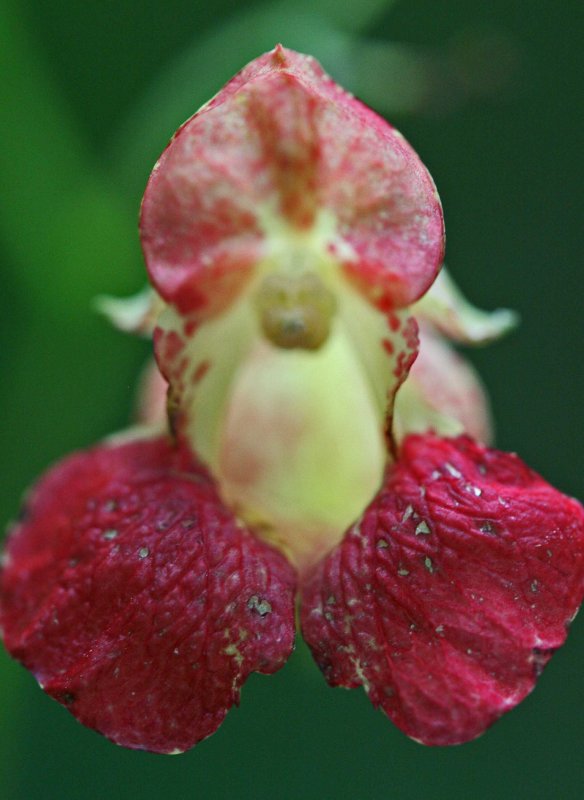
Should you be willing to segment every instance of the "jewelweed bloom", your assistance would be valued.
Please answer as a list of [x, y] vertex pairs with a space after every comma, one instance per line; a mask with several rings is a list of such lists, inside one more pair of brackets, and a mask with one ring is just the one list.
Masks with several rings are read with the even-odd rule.
[[[445, 236], [440, 201], [428, 172], [401, 134], [336, 85], [311, 58], [278, 47], [250, 64], [178, 130], [154, 169], [145, 192], [139, 228], [153, 293], [113, 312], [122, 327], [152, 328], [159, 374], [151, 371], [143, 391], [142, 426], [59, 462], [35, 486], [9, 536], [2, 569], [0, 620], [7, 649], [34, 673], [41, 686], [83, 722], [121, 745], [165, 753], [184, 751], [216, 730], [251, 672], [271, 673], [283, 666], [294, 645], [295, 618], [329, 684], [363, 689], [406, 735], [432, 746], [470, 741], [527, 695], [553, 652], [562, 644], [584, 593], [584, 511], [523, 464], [518, 457], [488, 448], [491, 418], [478, 378], [446, 341], [482, 342], [498, 336], [513, 323], [510, 312], [483, 313], [470, 308], [441, 269]], [[167, 414], [160, 412], [167, 382]]]

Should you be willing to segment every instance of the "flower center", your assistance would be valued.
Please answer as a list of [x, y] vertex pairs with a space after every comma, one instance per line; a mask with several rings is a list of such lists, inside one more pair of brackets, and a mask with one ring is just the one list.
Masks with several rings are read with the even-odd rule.
[[275, 346], [285, 349], [301, 348], [308, 350], [316, 350], [322, 346], [329, 336], [332, 319], [337, 307], [335, 297], [324, 285], [318, 276], [311, 272], [303, 272], [298, 275], [290, 275], [283, 273], [270, 275], [263, 279], [255, 297], [256, 306], [260, 319], [261, 328], [266, 338]]
[[331, 254], [340, 248], [330, 217], [323, 213], [310, 230], [296, 231], [265, 214], [266, 242], [265, 253], [248, 285], [228, 308], [194, 326], [195, 334], [184, 336], [189, 324], [170, 307], [160, 321], [170, 346], [182, 343], [173, 359], [175, 370], [170, 382], [177, 391], [181, 434], [212, 470], [225, 502], [255, 533], [283, 550], [301, 572], [308, 568], [339, 542], [349, 526], [358, 518], [378, 490], [387, 459], [385, 436], [386, 413], [402, 368], [407, 314], [394, 313], [391, 323], [352, 286], [339, 261]]

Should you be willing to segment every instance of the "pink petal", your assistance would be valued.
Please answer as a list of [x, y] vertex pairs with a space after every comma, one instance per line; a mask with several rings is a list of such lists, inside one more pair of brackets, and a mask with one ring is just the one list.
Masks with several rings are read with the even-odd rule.
[[394, 433], [399, 442], [409, 433], [421, 433], [431, 430], [442, 435], [454, 435], [466, 433], [479, 442], [489, 444], [493, 439], [493, 425], [488, 398], [480, 378], [472, 365], [426, 324], [420, 327], [420, 343], [418, 355], [409, 373], [407, 380], [398, 393], [394, 410]]
[[164, 299], [174, 303], [183, 314], [196, 310], [211, 314], [226, 306], [250, 276], [250, 269], [266, 255], [265, 213], [276, 214], [292, 228], [306, 230], [312, 226], [319, 211], [333, 214], [337, 232], [328, 245], [364, 289], [391, 306], [405, 305], [422, 295], [436, 276], [443, 256], [443, 222], [441, 208], [432, 179], [409, 144], [392, 127], [335, 84], [312, 58], [278, 47], [248, 65], [177, 132], [154, 169], [144, 197], [141, 221], [142, 241], [150, 277]]
[[580, 504], [556, 491], [515, 456], [483, 448], [468, 438], [444, 439], [429, 435], [406, 438], [400, 460], [388, 473], [382, 490], [341, 544], [317, 569], [303, 590], [302, 630], [329, 684], [349, 687], [364, 686], [374, 706], [380, 706], [404, 733], [430, 746], [460, 743], [474, 738], [531, 692], [537, 678], [554, 651], [564, 642], [567, 628], [584, 595], [584, 513]]
[[151, 425], [165, 425], [167, 421], [167, 405], [168, 383], [162, 375], [155, 361], [151, 359], [145, 365], [139, 378], [134, 414], [134, 418], [138, 424]]
[[244, 531], [221, 502], [205, 470], [174, 450], [165, 438], [97, 448], [74, 455], [57, 465], [39, 482], [8, 542], [1, 582], [0, 620], [7, 649], [34, 673], [46, 692], [68, 707], [79, 720], [121, 745], [164, 753], [185, 750], [215, 731], [231, 706], [239, 700], [240, 687], [252, 670], [270, 674], [281, 667], [292, 650], [294, 633], [294, 573], [282, 556]]

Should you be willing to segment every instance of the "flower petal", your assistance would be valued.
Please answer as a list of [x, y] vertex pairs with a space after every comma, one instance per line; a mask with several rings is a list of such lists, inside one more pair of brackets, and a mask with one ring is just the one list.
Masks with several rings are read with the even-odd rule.
[[515, 456], [480, 447], [467, 437], [444, 439], [431, 435], [406, 438], [400, 461], [388, 471], [383, 489], [336, 550], [320, 565], [303, 589], [302, 630], [329, 684], [349, 687], [364, 686], [375, 707], [379, 705], [406, 734], [430, 746], [461, 743], [477, 736], [531, 691], [539, 674], [555, 650], [564, 642], [567, 628], [584, 595], [584, 513], [580, 504], [556, 491]]
[[281, 667], [292, 650], [294, 631], [294, 573], [282, 556], [247, 533], [222, 504], [207, 473], [162, 438], [115, 447], [102, 446], [71, 457], [54, 467], [38, 484], [8, 542], [1, 581], [0, 621], [7, 650], [31, 669], [47, 693], [62, 703], [81, 721], [121, 745], [165, 753], [185, 750], [215, 731], [232, 704], [237, 703], [241, 686], [251, 671], [270, 673]]
[[151, 287], [147, 286], [132, 297], [120, 298], [107, 295], [101, 295], [95, 298], [94, 304], [97, 310], [107, 318], [113, 326], [124, 332], [138, 334], [146, 338], [151, 337], [158, 317], [163, 310], [165, 304]]
[[[250, 306], [235, 302], [228, 311], [191, 330], [171, 307], [162, 316], [154, 337], [157, 360], [169, 384], [169, 408], [173, 431], [180, 442], [198, 454], [218, 481], [224, 501], [261, 536], [283, 549], [299, 572], [306, 570], [340, 541], [348, 526], [375, 495], [383, 477], [388, 445], [393, 453], [392, 420], [395, 393], [406, 378], [419, 348], [416, 321], [403, 309], [383, 314], [349, 286], [339, 296], [340, 313], [325, 344], [316, 351], [290, 351], [272, 346], [258, 334]], [[150, 389], [143, 397], [146, 405], [152, 406]], [[153, 399], [161, 397], [155, 383]]]
[[138, 424], [155, 426], [166, 425], [167, 419], [167, 405], [168, 383], [162, 375], [154, 359], [150, 359], [143, 368], [139, 378], [133, 417]]
[[328, 230], [324, 246], [363, 288], [393, 307], [407, 304], [421, 296], [435, 278], [443, 257], [443, 222], [441, 208], [432, 179], [409, 144], [392, 127], [330, 80], [313, 58], [278, 47], [248, 65], [177, 132], [154, 169], [144, 196], [141, 219], [141, 236], [149, 273], [156, 289], [184, 315], [196, 310], [208, 316], [225, 307], [247, 282], [254, 266], [271, 255], [270, 246], [281, 252], [280, 239], [318, 229]]
[[459, 354], [440, 336], [435, 334], [429, 325], [420, 326], [420, 343], [418, 355], [404, 384], [397, 393], [394, 414], [394, 434], [399, 442], [409, 433], [421, 433], [431, 430], [443, 436], [450, 436], [465, 433], [482, 443], [490, 443], [493, 438], [493, 424], [486, 392], [478, 375], [470, 363]]
[[470, 345], [487, 344], [507, 334], [518, 324], [519, 318], [517, 313], [509, 309], [501, 308], [491, 312], [480, 310], [467, 301], [452, 279], [447, 270], [443, 267], [429, 291], [417, 303], [412, 309], [412, 313], [421, 320], [432, 325], [445, 336], [455, 341]]

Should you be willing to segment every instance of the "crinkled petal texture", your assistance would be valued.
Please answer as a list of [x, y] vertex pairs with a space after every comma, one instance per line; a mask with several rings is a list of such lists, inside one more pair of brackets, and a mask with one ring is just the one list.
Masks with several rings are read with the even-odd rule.
[[141, 237], [150, 277], [158, 292], [184, 314], [196, 310], [208, 314], [221, 309], [241, 287], [256, 264], [274, 254], [269, 249], [280, 236], [309, 231], [324, 213], [330, 223], [324, 246], [378, 302], [381, 296], [393, 307], [406, 305], [421, 296], [434, 280], [443, 257], [443, 216], [432, 179], [411, 147], [396, 130], [334, 83], [313, 58], [279, 47], [250, 63], [175, 134], [152, 174], [144, 196], [141, 219]]
[[480, 447], [467, 437], [452, 439], [413, 435], [405, 439], [400, 460], [389, 471], [380, 493], [332, 554], [320, 564], [303, 589], [302, 631], [329, 683], [349, 687], [363, 685], [375, 706], [380, 706], [404, 733], [428, 745], [449, 745], [473, 739], [528, 694], [551, 655], [565, 640], [567, 627], [582, 600], [584, 589], [584, 514], [581, 505], [552, 488], [515, 456]]
[[216, 730], [230, 706], [238, 701], [240, 687], [252, 670], [270, 674], [282, 666], [292, 649], [294, 633], [294, 575], [283, 556], [253, 538], [222, 505], [210, 478], [200, 466], [175, 451], [165, 438], [97, 448], [72, 456], [52, 469], [35, 488], [21, 520], [9, 538], [1, 582], [2, 601], [0, 619], [7, 649], [33, 672], [46, 692], [68, 707], [78, 719], [121, 745], [165, 753], [183, 751]]

